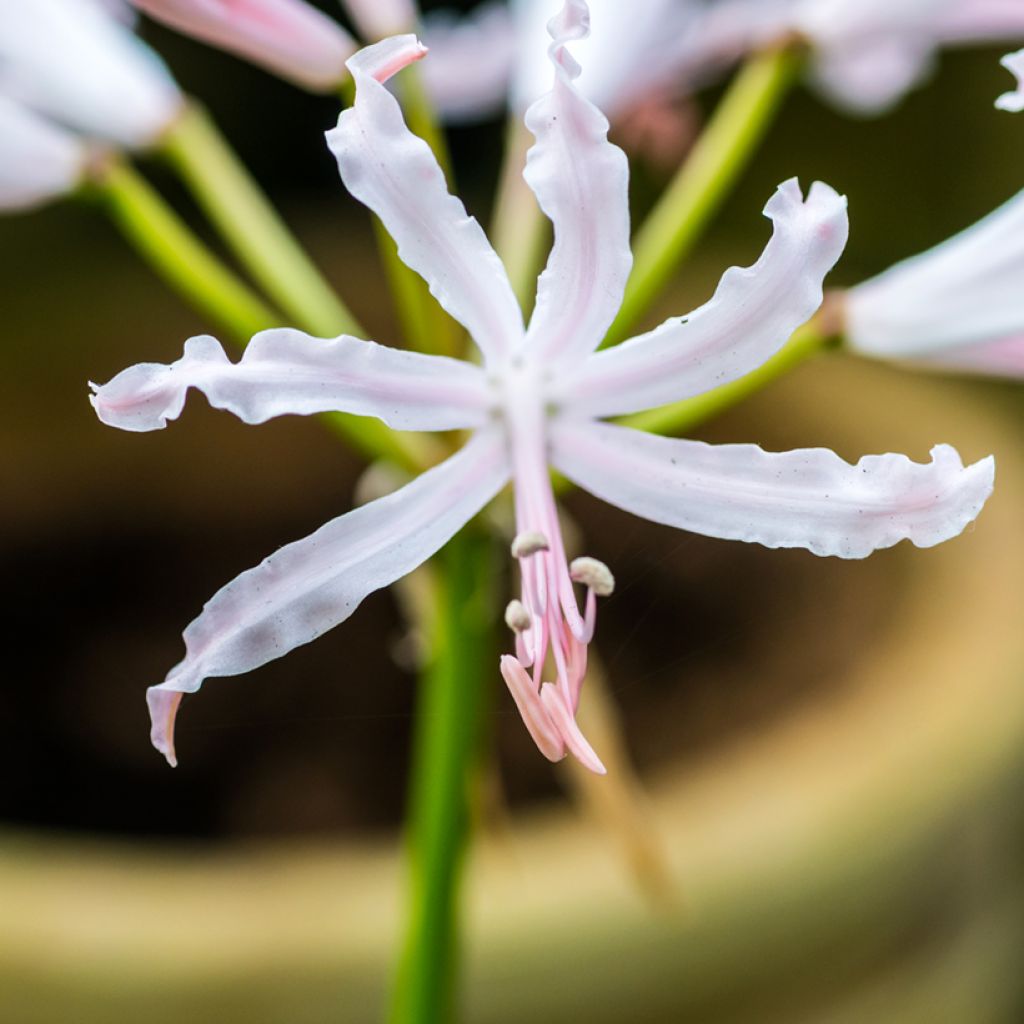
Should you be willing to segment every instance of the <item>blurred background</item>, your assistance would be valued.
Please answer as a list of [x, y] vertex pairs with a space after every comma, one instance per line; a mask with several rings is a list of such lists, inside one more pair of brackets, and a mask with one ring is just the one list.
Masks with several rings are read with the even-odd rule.
[[[923, 460], [932, 442], [952, 442], [968, 461], [996, 453], [997, 494], [971, 533], [935, 551], [897, 548], [853, 564], [676, 534], [574, 494], [567, 502], [589, 552], [613, 566], [621, 589], [605, 604], [596, 642], [607, 691], [642, 788], [609, 800], [536, 754], [495, 668], [490, 723], [496, 752], [471, 865], [466, 1019], [673, 1022], [1014, 1022], [1024, 1019], [1021, 783], [1024, 778], [1024, 641], [1018, 623], [1023, 593], [1024, 391], [1012, 384], [951, 380], [829, 355], [701, 431], [708, 440], [835, 448], [847, 458], [893, 449]], [[136, 257], [97, 207], [70, 203], [0, 221], [3, 410], [0, 416], [0, 530], [5, 670], [0, 696], [0, 1020], [17, 1024], [207, 1021], [375, 1021], [381, 1014], [403, 894], [400, 839], [415, 679], [394, 595], [374, 594], [348, 624], [256, 673], [211, 684], [181, 715], [176, 772], [150, 749], [143, 691], [181, 657], [181, 630], [222, 583], [351, 505], [361, 463], [317, 423], [291, 417], [250, 428], [195, 399], [169, 431], [137, 436], [101, 427], [86, 400], [87, 380], [104, 381], [132, 362], [175, 360], [185, 337], [208, 330]], [[850, 121], [797, 89], [742, 183], [650, 321], [702, 303], [727, 265], [752, 263], [769, 234], [760, 208], [781, 179], [825, 180], [850, 197], [851, 241], [831, 283], [854, 283], [972, 223], [1022, 187], [1024, 130], [991, 102], [1009, 84], [993, 50], [944, 55], [937, 77], [881, 120]], [[365, 213], [343, 190], [321, 134], [337, 118], [335, 101], [309, 97], [229, 57], [146, 24], [143, 34], [166, 58], [185, 89], [203, 100], [362, 322], [385, 344], [398, 338]], [[503, 125], [453, 129], [454, 168], [468, 208], [485, 221], [500, 161]], [[647, 208], [671, 169], [637, 158], [632, 175], [636, 212]], [[203, 223], [161, 166], [146, 171], [200, 231]], [[713, 88], [696, 99], [706, 113], [719, 95]]]

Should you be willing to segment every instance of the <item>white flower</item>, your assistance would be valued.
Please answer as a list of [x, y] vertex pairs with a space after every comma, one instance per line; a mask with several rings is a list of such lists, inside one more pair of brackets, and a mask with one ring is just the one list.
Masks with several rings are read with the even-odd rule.
[[170, 74], [158, 58], [97, 0], [0, 0], [0, 92], [87, 136], [109, 140], [130, 148], [146, 146], [156, 140], [182, 108], [182, 97]]
[[995, 100], [995, 105], [998, 109], [1010, 112], [1021, 112], [1024, 108], [1024, 49], [1004, 56], [1000, 62], [1002, 66], [1011, 72], [1017, 80], [1017, 85], [1014, 90], [1003, 94]]
[[357, 47], [348, 33], [335, 21], [303, 0], [248, 0], [240, 4], [235, 0], [131, 0], [140, 10], [178, 30], [247, 59], [305, 88], [317, 91], [330, 91], [346, 79], [345, 62]]
[[3, 155], [0, 165], [0, 210], [30, 209], [69, 192], [79, 184], [85, 170], [86, 148], [76, 136], [48, 122], [25, 107], [0, 94], [0, 151]]
[[[752, 444], [716, 446], [649, 435], [601, 420], [695, 395], [742, 376], [770, 358], [821, 304], [823, 279], [843, 250], [847, 234], [846, 200], [819, 182], [803, 198], [795, 179], [782, 184], [765, 208], [774, 232], [756, 265], [727, 271], [713, 297], [702, 307], [615, 348], [596, 351], [619, 307], [630, 268], [627, 162], [607, 138], [608, 121], [574, 87], [578, 67], [565, 46], [587, 34], [587, 6], [581, 0], [569, 0], [551, 26], [554, 85], [526, 114], [535, 140], [524, 175], [554, 227], [554, 244], [538, 285], [536, 306], [526, 328], [503, 266], [477, 223], [449, 191], [430, 148], [407, 130], [399, 105], [382, 83], [425, 52], [413, 36], [395, 37], [363, 50], [348, 62], [357, 86], [355, 103], [327, 136], [346, 187], [386, 225], [404, 262], [423, 276], [437, 300], [473, 336], [484, 365], [388, 348], [346, 336], [321, 341], [289, 329], [258, 334], [236, 365], [210, 337], [192, 338], [178, 363], [134, 365], [94, 392], [93, 403], [102, 421], [128, 430], [156, 430], [181, 413], [189, 387], [251, 424], [282, 414], [339, 410], [378, 417], [398, 430], [473, 431], [464, 448], [395, 493], [340, 516], [303, 540], [290, 544], [224, 587], [185, 631], [186, 655], [161, 684], [149, 689], [154, 744], [173, 761], [172, 722], [182, 694], [198, 690], [205, 678], [246, 673], [346, 620], [366, 595], [400, 578], [433, 554], [511, 480], [514, 487], [522, 597], [505, 614], [516, 635], [515, 654], [502, 657], [501, 671], [539, 749], [552, 760], [571, 753], [595, 772], [604, 768], [574, 723], [600, 596], [615, 585], [609, 569], [592, 557], [567, 562], [549, 475], [549, 464], [599, 498], [656, 522], [713, 536], [857, 559], [906, 539], [924, 548], [954, 537], [977, 515], [993, 487], [991, 457], [965, 469], [954, 449], [939, 445], [927, 465], [893, 454], [865, 457], [853, 466], [820, 447], [773, 455]], [[574, 587], [586, 591], [582, 611]], [[543, 679], [550, 660], [555, 681]]]
[[342, 5], [347, 11], [365, 40], [374, 41], [393, 35], [409, 32], [415, 28], [418, 20], [418, 12], [415, 0], [341, 0]]
[[982, 220], [934, 248], [898, 264], [878, 276], [850, 290], [842, 299], [846, 339], [852, 348], [868, 355], [990, 373], [1020, 375], [1024, 372], [1024, 194], [1020, 193]]

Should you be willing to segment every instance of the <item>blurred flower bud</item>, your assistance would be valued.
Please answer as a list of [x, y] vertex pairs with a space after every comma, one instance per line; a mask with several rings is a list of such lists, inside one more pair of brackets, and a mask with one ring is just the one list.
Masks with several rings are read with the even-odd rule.
[[1024, 191], [979, 222], [932, 249], [900, 263], [875, 278], [856, 287], [845, 296], [845, 333], [850, 346], [864, 354], [1001, 375], [1024, 375], [1024, 218]]
[[339, 24], [303, 0], [249, 0], [239, 3], [228, 0], [132, 0], [140, 10], [182, 32], [244, 58], [304, 88], [314, 91], [331, 91], [347, 77], [345, 62], [356, 48], [353, 40]]
[[168, 70], [155, 54], [95, 0], [31, 0], [0, 0], [0, 91], [60, 123], [90, 136], [107, 139], [132, 149], [154, 142], [181, 110], [182, 97]]
[[389, 36], [411, 31], [417, 26], [418, 14], [414, 0], [342, 0], [342, 5], [346, 10], [360, 33], [369, 41], [379, 40]]
[[85, 148], [79, 139], [72, 134], [51, 124], [27, 108], [0, 94], [0, 151], [4, 155], [0, 165], [0, 210], [30, 209], [71, 191], [81, 179], [85, 164]]

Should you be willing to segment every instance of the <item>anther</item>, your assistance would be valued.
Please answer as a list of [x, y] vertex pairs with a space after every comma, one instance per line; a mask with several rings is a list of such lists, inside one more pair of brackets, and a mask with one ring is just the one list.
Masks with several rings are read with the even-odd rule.
[[532, 617], [523, 603], [517, 599], [513, 599], [507, 606], [505, 612], [505, 623], [514, 633], [522, 633], [532, 628]]
[[547, 537], [539, 531], [524, 531], [515, 537], [511, 546], [511, 553], [513, 558], [520, 559], [528, 557], [543, 551], [547, 551], [551, 548]]
[[613, 575], [607, 565], [600, 561], [591, 557], [585, 556], [573, 560], [570, 565], [570, 576], [573, 581], [584, 585], [592, 589], [597, 596], [606, 597], [613, 593], [615, 586], [615, 581]]

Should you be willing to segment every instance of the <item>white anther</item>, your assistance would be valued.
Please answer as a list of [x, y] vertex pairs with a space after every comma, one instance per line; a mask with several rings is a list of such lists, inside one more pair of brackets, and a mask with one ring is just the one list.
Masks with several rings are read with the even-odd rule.
[[538, 531], [524, 531], [515, 537], [511, 546], [511, 553], [513, 558], [520, 559], [531, 556], [540, 552], [550, 550], [550, 543], [544, 534]]
[[523, 603], [517, 599], [513, 599], [507, 606], [505, 612], [505, 623], [514, 633], [521, 633], [529, 630], [532, 626], [532, 616]]
[[604, 597], [611, 595], [615, 587], [615, 581], [613, 575], [607, 565], [596, 559], [585, 556], [573, 560], [570, 565], [570, 575], [571, 579], [592, 589], [597, 596]]

